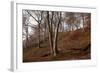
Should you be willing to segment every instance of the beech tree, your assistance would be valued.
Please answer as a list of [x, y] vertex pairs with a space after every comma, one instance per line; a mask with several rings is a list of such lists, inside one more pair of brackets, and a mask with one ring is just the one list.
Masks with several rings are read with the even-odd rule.
[[57, 44], [58, 34], [59, 26], [61, 23], [61, 12], [57, 13], [57, 15], [58, 20], [57, 25], [55, 30], [54, 39], [54, 47], [53, 45], [54, 56], [58, 55], [57, 54], [57, 50], [58, 52], [57, 48]]
[[[49, 32], [49, 39], [51, 51], [51, 52], [55, 57], [57, 54], [57, 50], [58, 52], [57, 47], [57, 43], [58, 33], [59, 27], [61, 20], [61, 12], [51, 12], [47, 11], [47, 19]], [[54, 30], [53, 32], [53, 28], [55, 28]], [[57, 23], [54, 22], [55, 20], [56, 22]], [[51, 19], [50, 17], [51, 14]]]

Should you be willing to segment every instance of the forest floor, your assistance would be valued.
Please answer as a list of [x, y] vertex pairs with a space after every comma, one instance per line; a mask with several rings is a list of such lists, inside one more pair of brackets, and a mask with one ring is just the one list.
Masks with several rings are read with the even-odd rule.
[[91, 59], [91, 52], [90, 41], [91, 43], [90, 39], [91, 39], [90, 37], [91, 33], [90, 35], [90, 31], [89, 29], [85, 29], [85, 31], [83, 31], [80, 29], [72, 32], [63, 32], [59, 33], [58, 42], [58, 51], [59, 51], [57, 55], [58, 56], [52, 56], [54, 55], [50, 54], [50, 48], [42, 48], [44, 47], [40, 48], [34, 48], [24, 49], [23, 52], [23, 62], [33, 62], [48, 61], [53, 61], [68, 60], [80, 60]]

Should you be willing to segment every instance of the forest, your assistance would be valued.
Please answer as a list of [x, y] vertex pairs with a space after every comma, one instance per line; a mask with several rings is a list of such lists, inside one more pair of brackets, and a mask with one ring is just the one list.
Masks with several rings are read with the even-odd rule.
[[58, 11], [53, 11], [33, 10], [29, 10], [23, 9], [22, 12], [22, 32], [23, 56], [23, 62], [34, 62], [49, 61], [53, 61], [70, 60], [80, 60], [91, 59], [91, 13], [80, 12], [76, 12]]

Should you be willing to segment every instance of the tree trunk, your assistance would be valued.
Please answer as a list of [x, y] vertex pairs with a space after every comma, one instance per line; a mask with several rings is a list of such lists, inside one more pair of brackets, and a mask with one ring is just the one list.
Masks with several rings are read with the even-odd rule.
[[52, 34], [50, 25], [49, 18], [49, 11], [47, 11], [47, 23], [48, 21], [47, 25], [48, 23], [49, 35], [49, 39], [51, 51], [51, 55], [53, 52], [53, 45]]
[[59, 27], [61, 20], [61, 12], [60, 15], [59, 20], [57, 26], [55, 30], [54, 42], [52, 43], [54, 43], [53, 48], [53, 55], [56, 56], [58, 52], [57, 47], [57, 43], [58, 35]]
[[40, 48], [40, 22], [38, 25], [38, 48]]
[[56, 28], [55, 33], [54, 40], [53, 51], [53, 55], [56, 56], [57, 54], [57, 40], [58, 34], [57, 29], [59, 28]]
[[[28, 48], [28, 26], [26, 27], [26, 48]], [[28, 24], [27, 24], [28, 25]]]
[[84, 14], [82, 14], [82, 18], [83, 24], [83, 31], [84, 33], [85, 23], [84, 25], [85, 19], [84, 18]]
[[46, 22], [45, 25], [43, 37], [43, 42], [45, 42], [46, 38], [46, 31], [47, 33], [46, 28]]

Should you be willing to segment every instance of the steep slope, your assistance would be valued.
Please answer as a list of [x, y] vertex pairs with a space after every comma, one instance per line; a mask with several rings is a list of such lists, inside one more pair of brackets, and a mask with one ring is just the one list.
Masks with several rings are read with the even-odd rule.
[[85, 31], [84, 31], [81, 29], [79, 29], [75, 31], [66, 33], [62, 35], [63, 34], [59, 34], [59, 38], [58, 41], [59, 39], [58, 46], [61, 50], [62, 49], [83, 49], [88, 45], [89, 45], [91, 41], [90, 42], [91, 39], [90, 34], [91, 36], [90, 31], [90, 30], [86, 28], [85, 27]]

